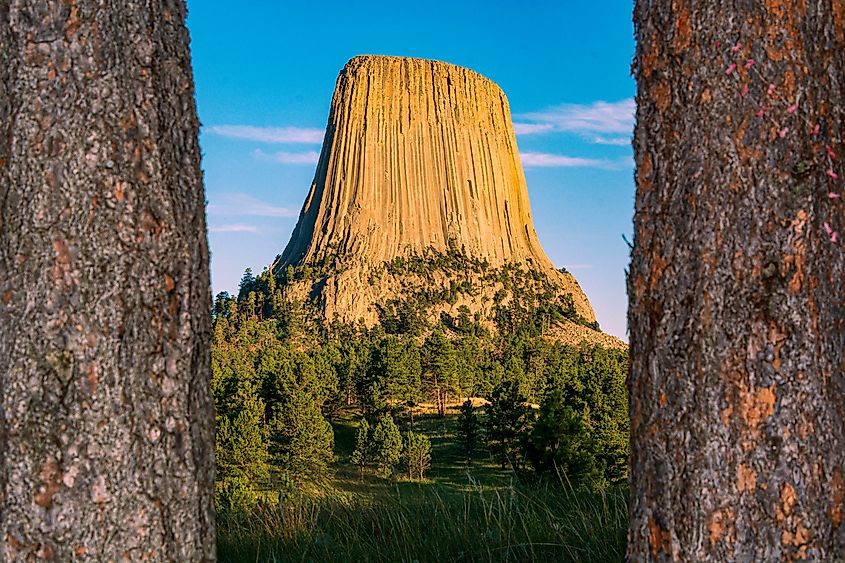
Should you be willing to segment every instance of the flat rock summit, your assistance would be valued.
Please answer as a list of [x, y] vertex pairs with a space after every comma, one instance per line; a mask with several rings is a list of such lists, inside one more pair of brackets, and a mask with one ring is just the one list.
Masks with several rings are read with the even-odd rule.
[[464, 307], [479, 318], [492, 313], [494, 293], [502, 303], [510, 299], [499, 292], [507, 285], [486, 272], [506, 268], [512, 276], [529, 274], [559, 295], [569, 296], [578, 318], [587, 326], [596, 320], [592, 307], [574, 277], [555, 268], [544, 252], [536, 236], [507, 98], [499, 85], [471, 70], [439, 61], [399, 57], [362, 55], [352, 58], [340, 72], [332, 100], [326, 132], [314, 179], [291, 239], [272, 267], [277, 273], [291, 267], [308, 270], [309, 275], [291, 287], [293, 294], [318, 304], [326, 318], [375, 324], [385, 313], [385, 302], [406, 300], [432, 286], [459, 286], [440, 305], [427, 298], [425, 315], [434, 316]]

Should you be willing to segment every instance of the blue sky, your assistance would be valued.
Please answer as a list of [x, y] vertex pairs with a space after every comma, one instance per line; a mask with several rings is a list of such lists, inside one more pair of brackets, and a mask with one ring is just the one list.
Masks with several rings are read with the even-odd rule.
[[633, 48], [632, 1], [606, 0], [600, 2], [520, 0], [475, 2], [458, 0], [406, 3], [391, 1], [255, 1], [236, 3], [217, 0], [188, 0], [191, 35], [207, 194], [213, 292], [234, 291], [245, 268], [261, 271], [285, 247], [311, 182], [337, 74], [348, 59], [362, 53], [432, 58], [468, 67], [497, 82], [509, 98], [539, 239], [552, 261], [574, 273], [590, 298], [603, 329], [626, 339], [625, 271], [629, 251], [621, 235], [631, 238], [634, 188], [631, 141], [634, 83], [629, 71]]

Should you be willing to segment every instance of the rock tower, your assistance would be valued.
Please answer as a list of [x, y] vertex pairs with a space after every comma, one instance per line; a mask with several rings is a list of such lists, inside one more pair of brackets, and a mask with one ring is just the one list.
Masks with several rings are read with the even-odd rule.
[[[387, 297], [399, 295], [406, 284], [378, 277], [381, 266], [398, 258], [453, 252], [484, 261], [494, 268], [510, 265], [544, 275], [563, 292], [572, 295], [578, 314], [587, 321], [596, 320], [590, 304], [572, 275], [558, 272], [541, 248], [533, 226], [528, 195], [506, 96], [494, 82], [468, 69], [437, 61], [389, 56], [358, 56], [348, 61], [337, 79], [324, 140], [313, 183], [289, 243], [274, 265], [275, 272], [290, 266], [333, 264], [332, 270], [306, 290], [330, 318], [374, 320], [376, 305]], [[483, 304], [466, 302], [475, 311]]]

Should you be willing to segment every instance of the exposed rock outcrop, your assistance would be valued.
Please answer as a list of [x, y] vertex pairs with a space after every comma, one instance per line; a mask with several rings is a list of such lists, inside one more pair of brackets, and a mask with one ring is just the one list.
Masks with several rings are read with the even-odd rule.
[[[437, 61], [383, 56], [358, 56], [349, 61], [338, 76], [324, 142], [314, 180], [289, 244], [273, 267], [278, 273], [289, 266], [322, 268], [320, 275], [290, 286], [291, 295], [315, 300], [329, 319], [374, 323], [378, 318], [378, 308], [391, 298], [400, 298], [421, 281], [449, 285], [450, 274], [430, 271], [410, 281], [408, 276], [384, 266], [397, 260], [458, 254], [462, 260], [483, 261], [485, 270], [512, 266], [541, 277], [560, 295], [570, 295], [576, 313], [586, 324], [595, 320], [593, 310], [574, 277], [556, 269], [541, 248], [533, 226], [527, 190], [506, 96], [495, 83], [468, 69]], [[488, 306], [501, 288], [492, 283], [468, 292], [465, 305], [474, 313]]]

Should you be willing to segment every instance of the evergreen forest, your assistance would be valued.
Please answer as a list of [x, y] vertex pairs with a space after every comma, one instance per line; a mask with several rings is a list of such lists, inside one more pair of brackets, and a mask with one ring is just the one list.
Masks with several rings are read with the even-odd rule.
[[[245, 271], [238, 295], [218, 294], [213, 307], [212, 389], [216, 410], [217, 507], [222, 560], [277, 556], [284, 552], [326, 560], [361, 549], [361, 557], [384, 561], [365, 548], [369, 535], [395, 537], [394, 520], [407, 502], [442, 516], [499, 510], [497, 537], [485, 546], [535, 558], [543, 535], [558, 529], [569, 534], [584, 534], [548, 521], [584, 510], [591, 516], [580, 518], [581, 526], [595, 518], [596, 541], [552, 542], [549, 553], [578, 559], [593, 550], [615, 556], [624, 548], [625, 492], [629, 446], [628, 398], [625, 383], [628, 366], [627, 351], [592, 345], [569, 346], [547, 339], [538, 328], [549, 322], [548, 306], [520, 306], [518, 313], [499, 309], [492, 325], [462, 310], [456, 319], [443, 314], [435, 323], [418, 314], [410, 323], [383, 316], [376, 326], [326, 324], [313, 303], [293, 301], [286, 296], [286, 278], [303, 275], [290, 269], [275, 273], [268, 269], [258, 276]], [[396, 545], [436, 548], [441, 558], [469, 548], [470, 538], [440, 534], [427, 540], [406, 537]], [[352, 531], [343, 524], [364, 514], [378, 521], [376, 528]], [[618, 519], [617, 541], [608, 541], [607, 526]], [[489, 552], [486, 559], [500, 561], [502, 553]], [[514, 532], [527, 536], [511, 545]], [[511, 507], [501, 504], [505, 492]]]

